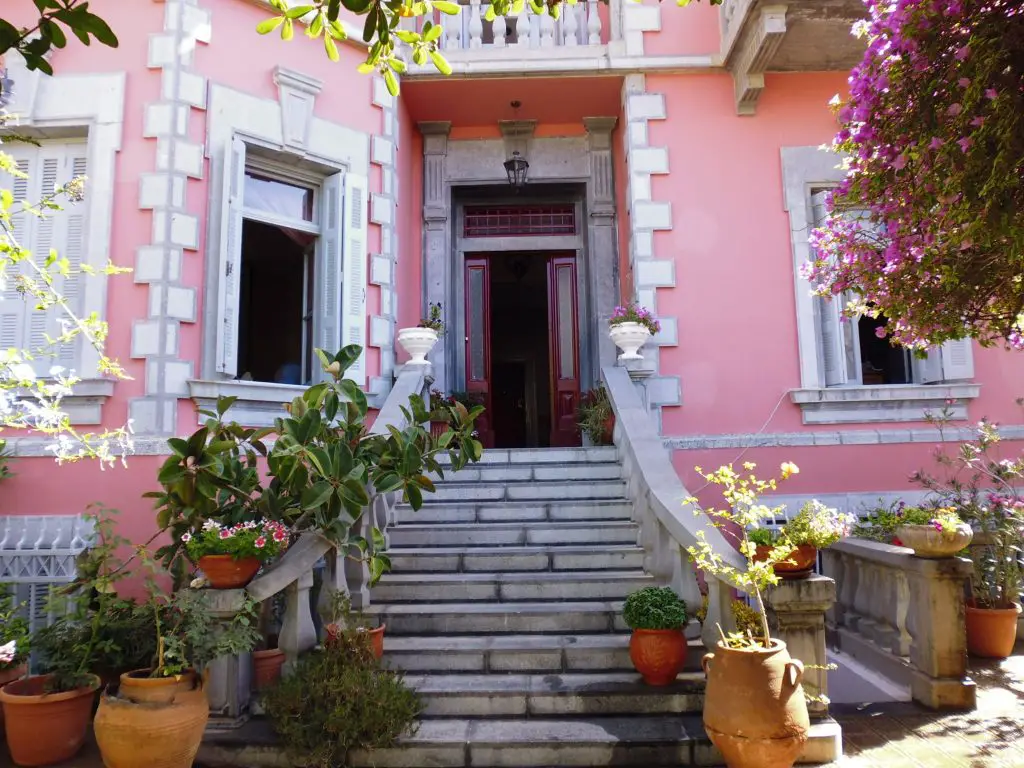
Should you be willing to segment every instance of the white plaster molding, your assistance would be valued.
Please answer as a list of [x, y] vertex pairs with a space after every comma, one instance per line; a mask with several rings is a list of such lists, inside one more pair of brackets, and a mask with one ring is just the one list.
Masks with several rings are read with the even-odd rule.
[[[224, 396], [236, 397], [237, 401], [230, 410], [229, 417], [241, 424], [252, 427], [264, 427], [273, 426], [275, 418], [287, 416], [284, 406], [306, 390], [305, 386], [246, 381], [222, 380], [193, 380], [188, 382], [188, 395], [198, 407], [204, 410], [214, 410], [218, 398]], [[197, 414], [197, 424], [205, 423], [207, 417]]]
[[801, 267], [814, 256], [808, 238], [814, 223], [811, 189], [833, 186], [842, 181], [847, 173], [841, 168], [841, 158], [826, 148], [818, 146], [781, 147], [781, 159], [784, 208], [789, 214], [795, 293], [801, 385], [803, 389], [817, 389], [826, 386], [818, 336], [817, 308], [809, 284], [801, 275]]
[[[78, 381], [72, 388], [72, 393], [61, 398], [60, 403], [60, 410], [68, 415], [71, 424], [77, 426], [94, 426], [102, 424], [102, 407], [113, 394], [116, 381], [109, 379], [90, 378]], [[19, 390], [17, 396], [18, 400], [36, 401], [32, 393]]]
[[[976, 439], [977, 430], [969, 427], [940, 429], [936, 428], [866, 429], [855, 429], [836, 431], [806, 431], [782, 433], [743, 433], [678, 436], [664, 439], [666, 447], [676, 450], [693, 450], [856, 445], [877, 445], [890, 444], [960, 442]], [[1003, 441], [1024, 440], [1024, 425], [1009, 425], [998, 428]]]
[[[289, 149], [285, 143], [281, 105], [278, 100], [263, 99], [216, 83], [211, 83], [208, 104], [206, 153], [210, 160], [210, 190], [222, 189], [226, 154], [233, 135], [237, 133], [251, 146], [288, 154], [293, 161], [325, 176], [335, 172], [349, 171], [369, 177], [370, 138], [368, 134], [313, 116], [310, 126], [308, 145], [300, 152]], [[204, 294], [204, 310], [207, 321], [202, 324], [203, 344], [200, 370], [202, 379], [213, 380], [218, 378], [216, 371], [216, 319], [218, 310], [219, 258], [206, 258]], [[211, 197], [207, 211], [207, 243], [221, 243], [222, 212], [219, 200], [215, 192]]]
[[303, 151], [307, 145], [317, 96], [323, 88], [322, 81], [299, 72], [279, 66], [273, 70], [274, 81], [278, 88], [282, 119], [282, 133], [284, 146], [293, 151]]
[[925, 385], [893, 385], [856, 386], [791, 390], [790, 400], [801, 407], [804, 424], [825, 424], [924, 421], [929, 414], [936, 415], [945, 408], [953, 420], [967, 419], [966, 401], [977, 398], [980, 393], [980, 384]]
[[514, 76], [520, 78], [534, 78], [576, 74], [587, 76], [645, 74], [705, 74], [726, 71], [720, 54], [696, 55], [624, 55], [614, 50], [611, 45], [606, 52], [595, 46], [579, 47], [562, 50], [575, 52], [569, 56], [557, 56], [547, 54], [560, 49], [539, 49], [521, 54], [516, 48], [506, 47], [493, 53], [480, 49], [451, 52], [445, 52], [452, 67], [452, 75], [441, 75], [432, 65], [412, 66], [403, 78], [409, 80], [446, 80], [463, 77], [489, 77]]

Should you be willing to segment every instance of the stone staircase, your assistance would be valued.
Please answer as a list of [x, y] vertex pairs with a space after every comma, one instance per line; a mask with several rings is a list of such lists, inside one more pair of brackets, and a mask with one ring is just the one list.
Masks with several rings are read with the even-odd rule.
[[654, 766], [715, 765], [718, 757], [705, 737], [700, 718], [704, 684], [698, 661], [704, 648], [694, 639], [688, 667], [673, 686], [658, 689], [644, 685], [634, 671], [628, 655], [628, 631], [621, 619], [622, 602], [630, 591], [656, 583], [646, 572], [615, 448], [486, 451], [483, 462], [444, 479], [419, 513], [404, 507], [389, 537], [393, 569], [373, 590], [370, 612], [386, 623], [385, 658], [407, 672], [407, 682], [419, 690], [425, 707], [418, 733], [394, 749], [356, 757], [355, 764], [417, 768], [425, 766]]

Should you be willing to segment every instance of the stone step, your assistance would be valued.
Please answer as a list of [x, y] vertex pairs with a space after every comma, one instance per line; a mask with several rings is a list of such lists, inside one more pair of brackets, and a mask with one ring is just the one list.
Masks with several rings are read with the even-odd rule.
[[632, 513], [632, 506], [627, 500], [596, 500], [562, 501], [477, 503], [473, 502], [428, 504], [416, 511], [407, 505], [400, 505], [397, 510], [399, 523], [440, 523], [509, 522], [550, 522], [581, 520], [630, 520]]
[[455, 482], [459, 483], [478, 482], [493, 483], [513, 481], [562, 481], [617, 480], [622, 479], [622, 466], [617, 461], [597, 463], [490, 464], [470, 465], [458, 471], [445, 471], [442, 476], [432, 472], [430, 476], [439, 485]]
[[548, 717], [620, 715], [679, 714], [702, 711], [705, 680], [702, 671], [681, 675], [673, 685], [659, 687], [649, 686], [635, 673], [588, 673], [536, 675], [506, 674], [406, 675], [406, 683], [420, 692], [424, 708], [421, 718], [475, 717]]
[[[521, 465], [526, 464], [556, 464], [614, 462], [619, 461], [618, 451], [613, 445], [604, 447], [574, 448], [505, 449], [488, 449], [483, 452], [480, 462], [468, 466], [503, 464]], [[450, 461], [447, 454], [440, 454], [438, 458], [438, 464], [447, 465]]]
[[[388, 631], [385, 635], [385, 659], [390, 666], [410, 672], [519, 672], [524, 673], [606, 671], [616, 672], [633, 671], [633, 666], [629, 656], [629, 634], [564, 635], [512, 634], [480, 636], [451, 635], [395, 636]], [[695, 656], [702, 649], [695, 649], [689, 656]], [[698, 655], [693, 668], [700, 663]]]
[[425, 495], [424, 501], [428, 504], [467, 501], [485, 502], [518, 501], [599, 499], [626, 500], [626, 483], [620, 480], [593, 481], [585, 480], [579, 482], [567, 481], [510, 481], [498, 483], [448, 482], [437, 485], [435, 493]]
[[654, 578], [640, 570], [628, 571], [593, 571], [566, 573], [553, 572], [537, 573], [419, 573], [415, 574], [393, 573], [384, 575], [373, 591], [374, 600], [386, 603], [495, 601], [499, 603], [556, 600], [562, 601], [623, 599], [634, 590], [655, 584]]
[[591, 601], [568, 602], [476, 603], [427, 603], [393, 604], [378, 603], [368, 607], [365, 612], [387, 626], [387, 635], [410, 635], [441, 634], [460, 635], [494, 633], [499, 634], [556, 633], [563, 634], [619, 632], [628, 631], [621, 617], [622, 602]]
[[567, 522], [531, 524], [525, 523], [504, 523], [452, 524], [443, 526], [434, 524], [412, 524], [396, 526], [389, 531], [390, 548], [394, 550], [404, 547], [422, 548], [436, 547], [558, 545], [581, 544], [637, 544], [639, 531], [635, 523], [620, 521]]
[[[585, 545], [506, 547], [403, 548], [389, 551], [393, 573], [444, 572], [448, 573], [503, 572], [590, 571], [643, 568], [644, 551], [640, 546], [628, 545]], [[374, 599], [378, 599], [378, 586], [373, 591]]]

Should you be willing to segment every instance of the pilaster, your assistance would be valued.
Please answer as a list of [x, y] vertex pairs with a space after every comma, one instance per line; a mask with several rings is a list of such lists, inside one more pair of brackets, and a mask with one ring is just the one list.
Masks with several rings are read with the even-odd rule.
[[[450, 328], [452, 307], [445, 305], [447, 298], [447, 288], [450, 284], [450, 231], [451, 201], [447, 192], [446, 177], [446, 164], [451, 123], [444, 121], [431, 122], [420, 122], [418, 126], [423, 138], [424, 164], [424, 185], [423, 208], [424, 232], [422, 273], [423, 277], [423, 289], [422, 304], [424, 312], [430, 303], [442, 303], [443, 315]], [[428, 357], [436, 373], [435, 386], [442, 391], [447, 391], [448, 386], [445, 361], [450, 353], [447, 335], [443, 335]]]

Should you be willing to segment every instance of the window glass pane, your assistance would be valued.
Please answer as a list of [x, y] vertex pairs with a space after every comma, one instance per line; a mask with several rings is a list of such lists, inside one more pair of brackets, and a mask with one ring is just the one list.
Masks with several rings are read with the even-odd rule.
[[261, 176], [251, 171], [246, 171], [243, 205], [247, 208], [265, 211], [280, 216], [307, 221], [313, 221], [313, 190]]
[[484, 310], [484, 269], [471, 269], [469, 281], [470, 323], [470, 349], [471, 353], [470, 368], [470, 380], [481, 381], [485, 379], [484, 338], [485, 329]]
[[571, 279], [573, 270], [566, 267], [559, 267], [556, 271], [557, 293], [557, 314], [559, 345], [559, 378], [564, 379], [572, 379], [575, 375], [573, 362], [574, 344]]

